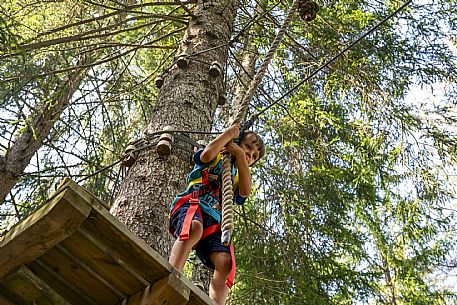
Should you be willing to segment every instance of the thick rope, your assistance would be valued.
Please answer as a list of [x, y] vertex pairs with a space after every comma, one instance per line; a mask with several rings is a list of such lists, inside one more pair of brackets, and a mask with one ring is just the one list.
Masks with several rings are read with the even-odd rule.
[[248, 109], [250, 103], [267, 70], [268, 66], [270, 62], [277, 50], [284, 37], [286, 31], [290, 22], [294, 16], [296, 10], [297, 10], [299, 2], [298, 0], [294, 0], [293, 4], [289, 11], [287, 16], [277, 34], [273, 42], [258, 71], [250, 82], [249, 87], [244, 96], [242, 100], [237, 114], [232, 124], [237, 123], [241, 123]]
[[234, 228], [233, 219], [233, 190], [231, 172], [231, 159], [229, 155], [224, 155], [222, 159], [222, 166], [223, 170], [222, 179], [222, 192], [223, 196], [222, 215], [222, 222], [221, 220], [222, 232], [221, 241], [223, 245], [227, 246], [230, 242], [232, 233]]
[[[269, 64], [277, 50], [284, 36], [289, 24], [298, 8], [299, 0], [294, 0], [286, 18], [278, 32], [272, 44], [259, 69], [250, 83], [248, 89], [239, 105], [240, 105], [237, 113], [232, 124], [240, 124], [247, 112], [250, 103], [267, 70]], [[222, 213], [222, 235], [221, 240], [222, 244], [226, 246], [229, 245], [234, 227], [233, 222], [233, 189], [231, 175], [230, 155], [224, 155], [222, 160], [223, 172], [222, 196], [223, 200]]]

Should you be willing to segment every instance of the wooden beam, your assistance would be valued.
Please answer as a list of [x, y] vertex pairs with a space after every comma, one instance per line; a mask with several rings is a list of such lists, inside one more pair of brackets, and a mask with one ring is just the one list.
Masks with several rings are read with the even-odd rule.
[[217, 305], [214, 301], [210, 299], [208, 295], [199, 288], [192, 283], [189, 279], [184, 276], [181, 276], [181, 280], [184, 284], [190, 288], [189, 305]]
[[132, 295], [150, 284], [149, 283], [109, 250], [106, 246], [102, 244], [81, 227], [74, 234], [60, 244], [65, 247], [92, 269], [108, 281], [121, 292], [127, 295]]
[[105, 247], [106, 251], [117, 257], [143, 278], [147, 280], [149, 284], [152, 284], [168, 275], [172, 271], [173, 267], [159, 254], [154, 250], [144, 241], [128, 229], [117, 219], [111, 214], [103, 208], [99, 208], [94, 206], [94, 208], [82, 227], [88, 233]]
[[[103, 262], [108, 264], [108, 266], [102, 266], [103, 270], [107, 270], [111, 266], [117, 265], [130, 275], [135, 281], [139, 282], [141, 287], [149, 286], [149, 282], [134, 270], [125, 262], [118, 257], [113, 252], [109, 247], [93, 237], [92, 235], [82, 227], [80, 227], [77, 233], [83, 235], [84, 239], [78, 241], [78, 244], [83, 244], [85, 239], [86, 240], [104, 254], [104, 256], [107, 256], [113, 261], [110, 261], [105, 258]], [[121, 282], [125, 283], [128, 278], [124, 274]], [[118, 275], [118, 274], [122, 272], [117, 271], [109, 270], [107, 271]], [[86, 249], [92, 248], [93, 247], [88, 245], [84, 252], [87, 253]], [[139, 287], [134, 291], [134, 292], [138, 291]], [[102, 260], [101, 259], [96, 261], [98, 262]], [[76, 237], [76, 235], [72, 237]]]
[[154, 284], [145, 288], [144, 290], [139, 292], [131, 297], [127, 300], [118, 304], [133, 305], [185, 305], [189, 301], [190, 289], [181, 279], [182, 275], [175, 271], [174, 272], [165, 277]]
[[90, 213], [92, 208], [88, 202], [70, 187], [68, 187], [60, 190], [52, 199], [15, 226], [0, 239], [0, 280], [11, 271], [34, 260], [59, 243], [73, 233], [80, 226]]
[[[114, 294], [118, 296], [121, 299], [125, 299], [126, 295], [115, 287], [108, 281], [100, 275], [84, 262], [81, 260], [71, 252], [61, 245], [57, 245], [56, 248], [66, 256], [70, 260], [66, 263], [69, 264], [73, 270], [77, 269], [80, 270], [80, 269], [84, 270], [87, 275], [88, 279], [86, 283], [93, 280], [100, 283], [107, 288]], [[83, 277], [78, 275], [79, 280], [83, 282]]]
[[14, 303], [8, 298], [0, 292], [0, 304], [5, 305], [18, 305]]
[[95, 277], [93, 273], [90, 272], [69, 257], [57, 247], [54, 247], [39, 258], [42, 263], [45, 264], [48, 269], [53, 271], [52, 274], [55, 277], [47, 279], [48, 284], [57, 290], [60, 284], [60, 278], [65, 279], [68, 284], [78, 289], [83, 294], [96, 303], [100, 305], [108, 305], [115, 304], [124, 298], [115, 293], [106, 285], [106, 281], [99, 277]]
[[[41, 279], [24, 266], [17, 270], [17, 271], [6, 276], [2, 282], [3, 287], [7, 289], [9, 294], [16, 297], [21, 300], [20, 304], [38, 304], [61, 305], [72, 305], [57, 293]], [[9, 304], [0, 297], [0, 304]]]
[[70, 304], [75, 305], [101, 305], [91, 299], [81, 290], [59, 274], [45, 263], [38, 258], [31, 263], [28, 266], [33, 273], [34, 273], [51, 287], [55, 291], [59, 294], [63, 296]]
[[77, 193], [82, 198], [93, 206], [102, 207], [103, 207], [108, 210], [109, 210], [109, 206], [104, 202], [98, 198], [93, 194], [86, 189], [81, 186], [67, 177], [64, 177], [60, 183], [59, 187], [58, 185], [58, 190], [68, 188], [70, 188]]

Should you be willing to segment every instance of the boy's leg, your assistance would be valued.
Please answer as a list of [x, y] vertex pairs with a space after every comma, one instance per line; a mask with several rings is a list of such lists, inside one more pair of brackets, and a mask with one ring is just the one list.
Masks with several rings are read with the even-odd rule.
[[189, 239], [180, 241], [179, 239], [176, 239], [173, 245], [170, 255], [169, 259], [169, 263], [173, 266], [179, 271], [182, 272], [185, 264], [190, 253], [192, 249], [197, 243], [200, 239], [202, 235], [203, 231], [203, 227], [202, 223], [198, 220], [193, 219], [192, 222], [189, 234]]
[[218, 305], [224, 305], [228, 296], [229, 289], [225, 283], [230, 273], [231, 269], [231, 257], [229, 253], [223, 252], [213, 252], [210, 256], [211, 261], [214, 265], [215, 268], [212, 280], [211, 281], [209, 289], [209, 294], [210, 298], [214, 300]]

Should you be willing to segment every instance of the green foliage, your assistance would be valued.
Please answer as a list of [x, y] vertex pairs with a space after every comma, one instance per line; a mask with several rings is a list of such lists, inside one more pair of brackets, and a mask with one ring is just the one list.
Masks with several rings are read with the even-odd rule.
[[[75, 93], [70, 96], [70, 103], [56, 121], [54, 127], [41, 148], [2, 207], [2, 214], [24, 216], [33, 208], [45, 200], [62, 177], [69, 176], [78, 181], [118, 161], [128, 141], [140, 135], [148, 120], [156, 99], [157, 89], [154, 85], [154, 78], [171, 60], [186, 20], [178, 13], [173, 17], [176, 8], [167, 6], [146, 6], [126, 12], [109, 3], [90, 4], [78, 1], [52, 2], [11, 1], [2, 2], [2, 34], [9, 42], [0, 57], [1, 143], [3, 153], [7, 153], [17, 137], [30, 128], [32, 121], [40, 117], [43, 110], [50, 111], [55, 107], [57, 99], [68, 94], [67, 81], [82, 71], [84, 76]], [[106, 201], [110, 201], [117, 185], [120, 172], [118, 165], [84, 181], [84, 186]], [[22, 213], [14, 213], [14, 202], [31, 207]], [[159, 18], [169, 14], [171, 18]]]
[[[264, 138], [268, 148], [267, 156], [254, 170], [256, 193], [237, 218], [235, 241], [238, 266], [237, 282], [231, 294], [230, 304], [450, 304], [456, 300], [456, 291], [446, 287], [440, 276], [455, 267], [455, 186], [448, 177], [455, 175], [457, 157], [456, 116], [456, 56], [451, 46], [456, 40], [455, 1], [417, 2], [362, 41], [261, 117], [255, 127]], [[150, 120], [158, 91], [153, 84], [154, 77], [170, 65], [188, 18], [182, 8], [171, 4], [155, 6], [143, 0], [127, 11], [114, 1], [88, 2], [73, 1], [51, 2], [9, 0], [2, 2], [0, 18], [0, 122], [2, 151], [6, 154], [18, 136], [26, 130], [44, 104], [51, 110], [58, 97], [68, 91], [64, 82], [78, 71], [84, 71], [84, 77], [66, 108], [57, 119], [53, 129], [4, 204], [0, 205], [0, 230], [4, 230], [47, 198], [61, 177], [69, 176], [78, 181], [117, 161], [130, 138], [139, 137]], [[399, 1], [342, 1], [322, 1], [317, 20], [309, 23], [294, 19], [262, 85], [264, 91], [252, 101], [251, 114], [257, 112], [310, 74], [400, 5]], [[256, 22], [250, 22], [263, 13], [263, 9], [241, 1], [234, 32], [244, 40], [247, 30], [252, 30], [253, 41], [261, 59], [267, 51], [291, 1], [261, 1], [261, 7], [270, 11]], [[109, 203], [121, 179], [117, 165], [80, 183]], [[234, 95], [243, 45], [235, 41], [231, 46], [225, 87], [229, 97]], [[432, 87], [445, 84], [443, 96], [432, 100], [404, 99], [417, 86]]]
[[[256, 197], [247, 213], [250, 222], [239, 219], [237, 244], [241, 253], [241, 282], [234, 293], [233, 304], [258, 303], [263, 304], [447, 304], [455, 299], [455, 292], [430, 281], [438, 273], [452, 266], [455, 240], [452, 234], [456, 216], [449, 209], [452, 197], [452, 184], [446, 179], [448, 168], [455, 168], [456, 132], [447, 128], [455, 122], [453, 118], [424, 103], [407, 104], [403, 98], [414, 83], [431, 84], [437, 81], [449, 82], [450, 92], [455, 92], [455, 58], [446, 42], [447, 35], [455, 35], [455, 24], [446, 29], [443, 22], [449, 12], [456, 9], [442, 2], [440, 8], [420, 5], [367, 38], [331, 65], [325, 74], [316, 77], [273, 113], [264, 118], [263, 133], [268, 140], [268, 157], [255, 172], [255, 178], [260, 181]], [[276, 59], [283, 82], [276, 86], [283, 90], [305, 77], [347, 44], [361, 35], [362, 29], [373, 25], [399, 4], [386, 3], [387, 7], [369, 2], [341, 1], [321, 9], [319, 18], [303, 30], [301, 24], [296, 23], [287, 42], [289, 50], [294, 47], [294, 40], [308, 47], [302, 52], [281, 51], [282, 57]], [[454, 107], [452, 98], [442, 102], [448, 110]], [[427, 116], [435, 116], [436, 120], [427, 120], [420, 109], [427, 109]], [[261, 107], [269, 102], [260, 99], [256, 106]], [[263, 224], [261, 229], [254, 224]]]

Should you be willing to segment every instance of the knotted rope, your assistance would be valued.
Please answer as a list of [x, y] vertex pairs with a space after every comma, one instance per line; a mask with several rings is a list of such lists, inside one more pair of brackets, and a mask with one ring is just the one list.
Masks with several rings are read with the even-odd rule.
[[[294, 0], [286, 18], [283, 23], [277, 34], [258, 71], [250, 83], [248, 89], [239, 104], [240, 105], [232, 124], [240, 124], [247, 112], [250, 103], [267, 70], [269, 64], [284, 37], [286, 30], [298, 7], [300, 0]], [[228, 246], [230, 242], [232, 233], [234, 228], [233, 219], [233, 188], [231, 176], [231, 158], [228, 154], [224, 154], [222, 160], [223, 173], [222, 176], [222, 203], [222, 234], [221, 241], [223, 245]]]

